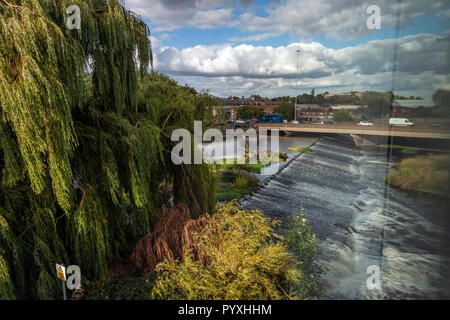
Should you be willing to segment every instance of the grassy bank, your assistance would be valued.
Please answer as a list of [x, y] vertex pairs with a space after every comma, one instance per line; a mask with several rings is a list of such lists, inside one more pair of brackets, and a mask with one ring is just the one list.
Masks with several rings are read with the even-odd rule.
[[216, 200], [223, 202], [230, 201], [234, 199], [238, 199], [247, 194], [251, 194], [258, 186], [258, 179], [250, 173], [246, 171], [240, 170], [225, 170], [216, 173], [217, 184], [218, 184], [216, 195]]
[[435, 194], [437, 195], [449, 197], [450, 185], [449, 181], [450, 163], [450, 155], [425, 155], [421, 156], [417, 156], [404, 159], [398, 164], [395, 167], [396, 170], [386, 177], [386, 182], [393, 186], [406, 190], [411, 190]]
[[408, 155], [424, 153], [431, 152], [435, 153], [450, 154], [450, 150], [441, 149], [437, 149], [420, 147], [405, 146], [397, 145], [391, 145], [388, 144], [384, 145], [379, 145], [377, 146], [378, 148], [389, 149], [391, 148], [398, 151], [403, 154]]
[[[251, 163], [247, 160], [241, 165], [236, 157], [232, 163], [225, 163], [225, 158], [222, 164], [213, 164], [213, 170], [216, 180], [217, 187], [216, 190], [216, 201], [225, 202], [240, 198], [245, 195], [253, 193], [258, 186], [259, 180], [252, 174], [261, 174], [262, 170], [266, 165], [259, 160], [255, 163]], [[278, 157], [271, 159], [271, 163], [283, 162], [284, 160]]]
[[307, 147], [293, 147], [287, 148], [292, 151], [304, 153], [309, 154], [313, 154], [314, 152], [313, 153], [309, 146], [305, 146]]

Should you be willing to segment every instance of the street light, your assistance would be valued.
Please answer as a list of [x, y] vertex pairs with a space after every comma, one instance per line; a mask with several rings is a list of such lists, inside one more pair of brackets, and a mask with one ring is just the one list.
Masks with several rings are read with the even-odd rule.
[[[295, 99], [294, 112], [294, 121], [296, 121], [297, 107], [297, 97], [298, 87], [296, 87], [296, 91], [297, 91], [295, 95]], [[298, 73], [298, 61], [300, 50], [296, 50], [297, 54], [297, 75]]]

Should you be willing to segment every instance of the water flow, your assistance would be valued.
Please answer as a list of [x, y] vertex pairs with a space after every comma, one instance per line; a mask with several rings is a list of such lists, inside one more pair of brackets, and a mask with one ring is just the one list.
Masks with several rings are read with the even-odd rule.
[[[310, 219], [311, 225], [319, 240], [321, 251], [321, 262], [330, 269], [324, 278], [327, 286], [327, 297], [333, 299], [398, 299], [418, 298], [422, 299], [443, 298], [450, 298], [450, 282], [447, 275], [450, 275], [450, 222], [447, 203], [430, 196], [410, 194], [387, 187], [384, 181], [385, 176], [391, 164], [386, 159], [386, 153], [372, 149], [361, 150], [342, 137], [336, 138], [323, 138], [312, 147], [314, 154], [303, 154], [284, 167], [282, 171], [264, 183], [264, 187], [252, 196], [240, 202], [244, 207], [250, 209], [260, 209], [271, 217], [283, 220], [290, 215], [300, 213], [300, 208], [303, 204], [305, 216]], [[367, 268], [372, 265], [378, 265], [381, 270], [381, 289], [369, 290], [367, 286], [368, 273]]]

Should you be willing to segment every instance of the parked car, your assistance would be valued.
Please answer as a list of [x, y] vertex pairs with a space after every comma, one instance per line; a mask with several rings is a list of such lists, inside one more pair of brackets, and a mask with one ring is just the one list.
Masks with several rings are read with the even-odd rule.
[[328, 121], [327, 120], [326, 124], [330, 124], [333, 125], [337, 123], [334, 121], [330, 121], [332, 120]]
[[296, 120], [292, 120], [291, 123], [293, 124], [297, 124], [300, 123]]
[[235, 122], [236, 121], [232, 119], [228, 119], [230, 120], [227, 120], [227, 124], [234, 124]]
[[433, 123], [428, 126], [432, 127], [441, 127], [441, 125], [437, 123]]
[[405, 118], [390, 118], [389, 120], [389, 124], [391, 127], [394, 126], [414, 126], [414, 123]]
[[314, 124], [324, 124], [324, 121], [316, 121], [314, 122], [312, 123]]
[[302, 120], [297, 122], [300, 124], [306, 124], [309, 122]]
[[359, 125], [364, 126], [373, 126], [374, 124], [370, 122], [366, 121], [363, 121], [359, 122]]

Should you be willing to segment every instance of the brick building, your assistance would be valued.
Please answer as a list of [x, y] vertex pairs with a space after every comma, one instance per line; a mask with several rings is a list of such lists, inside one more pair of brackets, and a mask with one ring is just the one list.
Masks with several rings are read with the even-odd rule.
[[328, 121], [333, 120], [333, 110], [330, 106], [326, 105], [310, 104], [296, 104], [297, 119], [309, 122], [320, 121]]
[[416, 112], [417, 108], [421, 107], [430, 108], [434, 106], [434, 104], [432, 100], [394, 100], [391, 104], [391, 115], [394, 117], [406, 118], [409, 117], [414, 116], [415, 112]]

